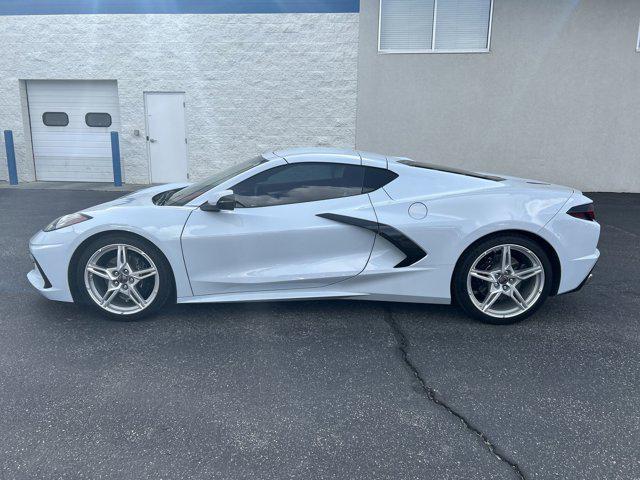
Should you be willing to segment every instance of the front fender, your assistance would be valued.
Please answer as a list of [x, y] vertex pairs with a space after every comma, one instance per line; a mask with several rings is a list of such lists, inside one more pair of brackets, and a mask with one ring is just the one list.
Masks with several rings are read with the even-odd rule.
[[168, 260], [173, 271], [177, 296], [191, 296], [192, 294], [182, 254], [180, 238], [183, 227], [193, 208], [186, 207], [163, 207], [151, 205], [136, 207], [108, 206], [103, 209], [90, 211], [91, 219], [75, 225], [50, 232], [41, 231], [32, 237], [29, 245], [31, 253], [38, 262], [49, 279], [53, 287], [61, 292], [58, 299], [72, 301], [68, 279], [68, 271], [72, 257], [80, 245], [99, 234], [116, 231], [133, 233], [146, 239], [159, 248]]

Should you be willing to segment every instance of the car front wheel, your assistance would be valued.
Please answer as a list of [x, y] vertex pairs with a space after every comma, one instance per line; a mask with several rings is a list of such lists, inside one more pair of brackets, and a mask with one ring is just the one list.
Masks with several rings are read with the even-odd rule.
[[77, 263], [75, 275], [76, 291], [82, 303], [89, 303], [106, 315], [119, 320], [136, 320], [156, 311], [166, 303], [172, 293], [172, 282], [168, 262], [155, 246], [144, 240], [134, 236], [114, 234], [100, 237], [86, 246], [81, 253]]
[[509, 324], [522, 320], [534, 313], [545, 301], [550, 292], [553, 272], [547, 253], [534, 241], [524, 236], [516, 235], [506, 235], [491, 238], [479, 243], [466, 252], [454, 275], [454, 297], [466, 313], [484, 322], [496, 324]]

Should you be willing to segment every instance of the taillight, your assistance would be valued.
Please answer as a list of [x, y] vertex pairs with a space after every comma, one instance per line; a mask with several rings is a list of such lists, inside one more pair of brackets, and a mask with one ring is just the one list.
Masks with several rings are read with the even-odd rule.
[[595, 214], [594, 207], [593, 203], [586, 204], [580, 205], [573, 207], [567, 211], [568, 214], [576, 218], [591, 221], [595, 221]]

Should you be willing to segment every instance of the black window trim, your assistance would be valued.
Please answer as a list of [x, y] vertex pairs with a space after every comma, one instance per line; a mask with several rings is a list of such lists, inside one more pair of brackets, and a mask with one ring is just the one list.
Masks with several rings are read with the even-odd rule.
[[[61, 112], [47, 111], [42, 113], [42, 121], [45, 126], [52, 127], [64, 127], [68, 126], [69, 122], [69, 117], [67, 113], [65, 112]], [[63, 125], [57, 125], [59, 124], [53, 125], [47, 124], [46, 120], [45, 122], [45, 117], [49, 114], [64, 115], [66, 119], [66, 123]]]
[[[229, 187], [235, 194], [234, 188], [241, 183], [263, 173], [273, 170], [277, 168], [286, 167], [301, 164], [326, 164], [352, 166], [363, 168], [362, 183], [360, 193], [341, 197], [332, 197], [324, 199], [309, 200], [289, 203], [270, 205], [246, 206], [242, 205], [240, 202], [236, 201], [236, 208], [257, 208], [274, 207], [298, 204], [354, 197], [371, 193], [383, 187], [392, 181], [398, 178], [398, 174], [386, 168], [369, 166], [365, 165], [341, 162], [311, 161], [307, 162], [288, 162], [285, 164], [276, 165], [271, 168], [260, 171], [250, 177], [244, 179]], [[366, 173], [367, 169], [373, 169], [384, 170], [394, 175], [389, 181], [375, 189], [372, 189], [365, 192], [365, 188], [364, 184], [366, 177]]]
[[[93, 128], [109, 128], [112, 124], [112, 117], [110, 113], [106, 112], [87, 112], [85, 115], [85, 123], [88, 127]], [[93, 125], [89, 124], [88, 119], [89, 115], [104, 115], [108, 116], [109, 120], [109, 124], [107, 125]]]
[[[363, 182], [362, 193], [371, 193], [380, 189], [392, 182], [399, 177], [399, 174], [387, 168], [377, 167], [365, 165], [361, 165], [365, 170], [363, 177]], [[367, 180], [367, 173], [371, 173], [373, 170], [377, 170], [382, 171], [386, 173], [387, 177], [386, 181], [375, 188], [371, 188], [365, 184]]]
[[402, 160], [398, 160], [398, 163], [413, 167], [426, 169], [467, 176], [477, 178], [499, 182], [507, 180], [505, 178], [493, 175], [483, 174], [465, 170], [452, 167], [443, 166], [424, 162], [420, 162], [412, 160], [404, 159]]

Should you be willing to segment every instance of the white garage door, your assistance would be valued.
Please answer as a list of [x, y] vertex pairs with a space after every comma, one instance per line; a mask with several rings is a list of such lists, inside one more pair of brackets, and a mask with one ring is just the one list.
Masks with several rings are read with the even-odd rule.
[[27, 89], [36, 175], [37, 180], [106, 182], [113, 181], [113, 174], [110, 139], [110, 132], [120, 129], [117, 85], [115, 81], [34, 81], [27, 81]]

